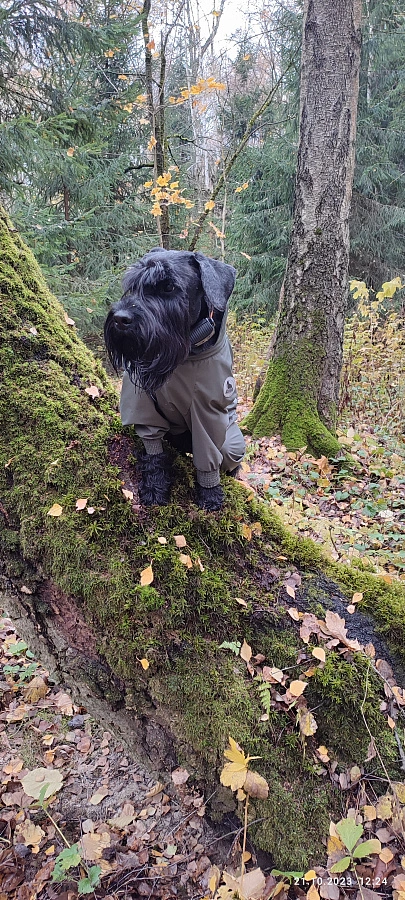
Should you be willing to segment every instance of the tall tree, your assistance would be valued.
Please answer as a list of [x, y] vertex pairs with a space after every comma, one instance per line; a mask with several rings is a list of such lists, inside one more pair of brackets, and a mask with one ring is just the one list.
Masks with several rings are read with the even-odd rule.
[[256, 435], [279, 433], [288, 448], [309, 447], [318, 454], [334, 455], [339, 452], [339, 444], [335, 436], [336, 415], [342, 359], [343, 333], [348, 291], [349, 215], [353, 179], [357, 105], [359, 88], [361, 0], [305, 0], [301, 72], [300, 133], [292, 235], [272, 357], [266, 379], [254, 407], [244, 424]]

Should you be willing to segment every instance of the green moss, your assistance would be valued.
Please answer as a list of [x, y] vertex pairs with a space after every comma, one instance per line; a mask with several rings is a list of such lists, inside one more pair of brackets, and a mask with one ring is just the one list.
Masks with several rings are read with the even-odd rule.
[[[301, 347], [300, 356], [291, 360], [280, 358], [270, 362], [266, 378], [252, 410], [243, 422], [243, 427], [255, 437], [277, 434], [281, 434], [283, 442], [289, 450], [297, 450], [305, 446], [317, 456], [335, 457], [343, 452], [336, 438], [321, 421], [316, 404], [317, 393], [314, 374], [318, 369], [316, 354], [310, 344]], [[331, 409], [331, 418], [335, 418], [336, 410]]]
[[[123, 497], [120, 470], [109, 462], [109, 440], [122, 431], [115, 411], [118, 401], [105, 373], [65, 321], [62, 308], [49, 293], [35, 261], [5, 218], [0, 216], [1, 372], [0, 417], [8, 426], [0, 432], [0, 491], [5, 514], [0, 516], [0, 550], [6, 574], [19, 586], [26, 582], [34, 591], [43, 574], [77, 602], [98, 637], [100, 652], [116, 675], [124, 677], [138, 715], [151, 714], [151, 704], [162, 704], [170, 721], [178, 752], [194, 759], [197, 770], [214, 784], [229, 733], [251, 754], [263, 757], [257, 767], [271, 783], [270, 801], [257, 807], [265, 821], [256, 826], [257, 843], [274, 854], [277, 866], [302, 866], [323, 856], [321, 845], [335, 801], [329, 781], [314, 774], [310, 741], [305, 755], [293, 720], [284, 711], [272, 710], [269, 722], [259, 722], [262, 712], [256, 683], [250, 679], [241, 660], [218, 648], [223, 641], [250, 641], [254, 653], [263, 652], [269, 665], [294, 666], [299, 644], [294, 629], [287, 630], [284, 610], [273, 594], [261, 587], [260, 572], [283, 557], [310, 573], [319, 568], [349, 591], [363, 590], [363, 606], [372, 611], [383, 632], [405, 656], [404, 586], [388, 585], [364, 571], [337, 566], [327, 560], [318, 546], [287, 531], [266, 504], [248, 500], [246, 488], [230, 479], [223, 480], [228, 504], [216, 515], [197, 509], [192, 500], [193, 470], [189, 461], [176, 459], [176, 480], [171, 504], [138, 517], [133, 505]], [[394, 765], [393, 748], [379, 712], [379, 687], [356, 660], [352, 665], [334, 657], [310, 682], [311, 701], [325, 744], [354, 762], [363, 754], [367, 736], [359, 711], [368, 677], [367, 722], [378, 731], [390, 766]], [[194, 567], [183, 566], [173, 538], [183, 533]], [[260, 521], [263, 535], [248, 542], [243, 536], [243, 525]], [[149, 587], [140, 587], [140, 572], [152, 562], [154, 581]], [[76, 512], [76, 499], [86, 496], [95, 513]], [[358, 737], [353, 745], [343, 730], [344, 720], [354, 730], [357, 716]], [[59, 519], [47, 515], [55, 502], [64, 508]], [[94, 383], [101, 395], [93, 401], [84, 389]], [[246, 598], [248, 609], [242, 609], [235, 601], [235, 596]], [[100, 682], [99, 689], [109, 696], [112, 684]], [[138, 662], [145, 656], [151, 665], [146, 673]], [[256, 616], [256, 605], [267, 613], [264, 621]], [[345, 706], [348, 685], [354, 701]]]

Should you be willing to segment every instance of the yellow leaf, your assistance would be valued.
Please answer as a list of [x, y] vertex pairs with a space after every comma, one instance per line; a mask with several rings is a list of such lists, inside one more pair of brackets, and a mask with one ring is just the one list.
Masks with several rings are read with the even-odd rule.
[[307, 686], [307, 682], [299, 680], [295, 680], [289, 685], [288, 689], [291, 695], [295, 697], [301, 696]]
[[376, 809], [375, 806], [371, 805], [365, 805], [362, 810], [364, 819], [364, 820], [369, 822], [374, 821], [377, 817]]
[[352, 603], [355, 604], [361, 602], [361, 601], [363, 598], [363, 593], [361, 592], [357, 592], [353, 594], [352, 599]]
[[118, 76], [118, 80], [127, 80], [128, 76], [124, 74], [119, 74]]
[[75, 150], [75, 148], [74, 147], [70, 147], [66, 152], [66, 155], [69, 157], [73, 157]]
[[317, 723], [313, 715], [308, 709], [303, 708], [298, 710], [297, 716], [298, 722], [300, 729], [301, 734], [306, 737], [312, 736], [316, 731], [318, 727]]
[[384, 863], [388, 864], [393, 858], [393, 854], [391, 850], [387, 847], [386, 847], [379, 853], [379, 857]]
[[376, 809], [377, 817], [383, 820], [389, 820], [392, 816], [392, 800], [389, 795], [385, 795], [380, 797], [375, 805]]
[[305, 881], [311, 881], [317, 877], [317, 872], [316, 874], [315, 870], [310, 870], [306, 873], [305, 873], [303, 877]]
[[54, 517], [58, 517], [62, 515], [63, 509], [58, 503], [55, 503], [48, 511], [47, 515]]
[[165, 537], [161, 536], [157, 538], [158, 542], [162, 545], [166, 545], [167, 543], [167, 539]]
[[325, 650], [320, 647], [316, 647], [312, 650], [312, 654], [314, 657], [322, 662], [325, 662], [326, 656]]
[[212, 210], [215, 206], [215, 203], [212, 199], [205, 204], [205, 210], [208, 211]]
[[154, 50], [155, 48], [155, 42], [153, 39], [146, 44], [146, 48], [150, 50]]
[[212, 865], [209, 870], [208, 875], [208, 887], [212, 894], [214, 894], [219, 884], [221, 876], [221, 872], [217, 865]]
[[250, 541], [252, 537], [252, 529], [245, 523], [243, 523], [242, 528], [242, 533], [243, 537], [247, 540]]
[[148, 149], [150, 151], [155, 147], [157, 142], [155, 137], [152, 135], [149, 141], [147, 150]]
[[312, 883], [309, 888], [308, 892], [307, 893], [307, 900], [320, 900], [320, 895], [314, 883]]
[[104, 51], [104, 56], [107, 58], [113, 58], [114, 56], [114, 51], [110, 49], [111, 50]]
[[145, 586], [149, 585], [153, 582], [154, 578], [154, 574], [152, 569], [152, 565], [147, 566], [141, 573], [140, 580], [141, 586]]
[[405, 783], [394, 783], [393, 786], [394, 792], [400, 802], [400, 803], [405, 804]]
[[241, 251], [240, 250], [240, 254], [249, 260], [253, 259], [252, 258], [250, 255], [245, 252]]

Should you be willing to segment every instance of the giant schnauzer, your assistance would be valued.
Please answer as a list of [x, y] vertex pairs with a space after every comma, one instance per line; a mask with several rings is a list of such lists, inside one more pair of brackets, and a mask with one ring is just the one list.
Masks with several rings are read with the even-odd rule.
[[225, 498], [220, 481], [220, 470], [234, 475], [245, 452], [244, 438], [236, 422], [237, 393], [232, 371], [232, 352], [226, 332], [227, 304], [235, 283], [235, 268], [197, 252], [171, 251], [155, 248], [127, 270], [123, 280], [124, 295], [112, 306], [105, 323], [105, 340], [110, 359], [116, 370], [121, 366], [125, 368], [120, 401], [121, 418], [124, 425], [133, 424], [144, 445], [145, 452], [140, 459], [139, 498], [144, 505], [168, 504], [172, 479], [170, 457], [162, 443], [163, 437], [180, 452], [192, 452], [196, 472], [198, 506], [209, 510], [220, 509]]

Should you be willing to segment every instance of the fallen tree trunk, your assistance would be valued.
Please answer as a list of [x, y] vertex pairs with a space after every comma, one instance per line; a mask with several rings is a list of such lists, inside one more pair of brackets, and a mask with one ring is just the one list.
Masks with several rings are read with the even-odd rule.
[[[400, 766], [396, 741], [380, 709], [383, 687], [369, 659], [342, 640], [339, 654], [332, 646], [307, 680], [305, 699], [293, 702], [277, 694], [307, 670], [313, 657], [287, 610], [293, 604], [299, 619], [309, 613], [342, 615], [344, 597], [335, 580], [349, 593], [363, 591], [362, 610], [370, 611], [397, 659], [404, 661], [404, 587], [326, 561], [319, 548], [288, 533], [264, 504], [250, 498], [244, 487], [228, 479], [226, 508], [215, 516], [198, 509], [192, 500], [192, 471], [188, 461], [176, 459], [176, 483], [171, 506], [146, 512], [138, 507], [131, 438], [123, 433], [116, 413], [117, 397], [102, 367], [80, 341], [56, 299], [48, 291], [37, 264], [3, 212], [0, 219], [1, 331], [0, 539], [2, 601], [33, 648], [94, 714], [109, 722], [154, 769], [170, 769], [178, 761], [193, 767], [196, 777], [214, 786], [229, 734], [242, 745], [246, 753], [261, 756], [260, 770], [270, 783], [270, 799], [257, 801], [251, 835], [258, 845], [271, 852], [279, 868], [304, 868], [323, 856], [323, 839], [328, 832], [330, 816], [340, 807], [339, 790], [329, 772], [316, 764], [316, 746], [324, 743], [342, 768], [365, 760], [372, 730], [391, 776], [399, 778]], [[249, 660], [250, 672], [263, 676], [262, 663], [285, 670], [284, 684], [253, 680], [237, 647], [244, 641], [265, 659]], [[373, 640], [378, 655], [390, 655], [370, 623], [359, 614], [350, 618], [362, 644]], [[316, 739], [296, 727], [299, 708], [316, 710]], [[235, 805], [230, 789], [217, 789], [211, 811], [214, 816]], [[296, 594], [294, 603], [286, 590], [290, 572], [295, 572]], [[381, 772], [379, 757], [367, 763], [368, 771]], [[142, 586], [139, 573], [147, 568], [150, 583]], [[177, 547], [175, 536], [184, 535], [186, 547]], [[321, 640], [319, 628], [310, 641]], [[367, 728], [359, 711], [363, 707]]]

